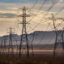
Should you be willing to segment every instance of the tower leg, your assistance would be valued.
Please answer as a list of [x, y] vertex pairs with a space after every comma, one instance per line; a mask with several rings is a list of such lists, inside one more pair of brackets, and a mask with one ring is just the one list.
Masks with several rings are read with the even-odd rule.
[[57, 42], [55, 42], [54, 46], [53, 57], [57, 56], [56, 55], [56, 51], [55, 51], [57, 46]]

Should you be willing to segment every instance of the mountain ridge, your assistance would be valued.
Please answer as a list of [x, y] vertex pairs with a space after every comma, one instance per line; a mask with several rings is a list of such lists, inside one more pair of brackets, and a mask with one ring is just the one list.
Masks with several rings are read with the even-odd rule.
[[[55, 40], [55, 32], [53, 31], [36, 31], [34, 32], [33, 32], [29, 34], [28, 33], [28, 38], [30, 42], [33, 40], [33, 36], [34, 38], [33, 44], [53, 44]], [[20, 35], [14, 34], [12, 36], [13, 41], [16, 40], [16, 41], [20, 41]], [[9, 39], [9, 35], [5, 35], [5, 36], [0, 37], [0, 40], [3, 40], [5, 37], [8, 41]], [[34, 37], [33, 35], [34, 33]]]

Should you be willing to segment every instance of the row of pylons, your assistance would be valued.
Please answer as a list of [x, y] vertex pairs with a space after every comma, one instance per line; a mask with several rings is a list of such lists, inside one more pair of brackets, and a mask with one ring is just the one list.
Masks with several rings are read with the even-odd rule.
[[[26, 8], [24, 7], [22, 10], [23, 10], [23, 14], [22, 15], [19, 15], [20, 17], [22, 17], [22, 22], [18, 24], [22, 24], [22, 35], [21, 35], [20, 43], [17, 46], [16, 44], [13, 44], [14, 41], [13, 41], [13, 38], [12, 38], [13, 36], [12, 28], [10, 28], [9, 37], [8, 37], [8, 41], [7, 41], [7, 37], [6, 36], [1, 40], [0, 49], [1, 52], [0, 52], [3, 55], [7, 54], [7, 55], [13, 55], [16, 54], [16, 55], [19, 55], [19, 57], [26, 54], [27, 57], [29, 57], [30, 56], [30, 51], [29, 51], [31, 48], [32, 52], [31, 55], [33, 55], [33, 47], [31, 43], [31, 47], [29, 46], [28, 35], [27, 35], [27, 29], [26, 26], [28, 23], [26, 22], [26, 18], [31, 16], [26, 14]], [[16, 43], [18, 43], [16, 39]], [[23, 45], [25, 43], [25, 45]], [[9, 42], [7, 43], [7, 42]]]
[[[0, 49], [0, 54], [4, 55], [8, 54], [6, 55], [15, 55], [15, 54], [20, 56], [18, 57], [25, 55], [28, 57], [29, 57], [31, 53], [33, 57], [34, 56], [33, 47], [32, 43], [31, 45], [31, 49], [32, 53], [30, 51], [30, 47], [29, 43], [30, 43], [28, 39], [28, 37], [26, 25], [29, 24], [26, 20], [27, 17], [30, 17], [30, 15], [27, 15], [26, 12], [26, 8], [25, 7], [21, 10], [23, 10], [23, 14], [19, 16], [22, 17], [22, 22], [18, 24], [22, 24], [22, 33], [20, 41], [21, 42], [17, 45], [11, 45], [13, 44], [13, 40], [12, 36], [13, 36], [12, 28], [10, 28], [9, 37], [8, 41], [9, 40], [8, 42], [10, 43], [7, 43], [7, 37], [6, 36], [1, 40]], [[56, 37], [56, 38], [54, 46], [53, 56], [57, 56], [56, 55], [55, 51], [58, 45], [61, 44], [63, 49], [64, 49], [64, 30], [60, 31], [61, 30], [57, 31], [56, 30], [57, 30], [54, 22], [55, 20], [54, 21], [54, 17], [52, 14], [53, 24], [55, 31]], [[16, 39], [16, 43], [19, 43], [17, 41]], [[23, 45], [25, 42], [25, 46]], [[33, 36], [33, 38], [34, 38], [34, 37]]]

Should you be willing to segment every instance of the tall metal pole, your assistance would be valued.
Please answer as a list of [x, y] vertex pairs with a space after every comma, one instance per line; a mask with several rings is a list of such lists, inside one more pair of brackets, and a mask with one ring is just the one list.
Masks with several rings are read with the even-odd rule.
[[27, 30], [26, 26], [28, 23], [26, 21], [26, 17], [28, 17], [30, 16], [26, 14], [26, 8], [24, 6], [23, 10], [23, 14], [19, 16], [23, 17], [22, 18], [22, 23], [19, 24], [22, 24], [22, 32], [20, 44], [19, 51], [19, 57], [22, 53], [21, 54], [22, 46], [22, 45], [25, 39], [26, 44], [26, 48], [27, 52], [26, 50], [27, 56], [28, 58], [29, 56], [29, 45], [28, 41]]

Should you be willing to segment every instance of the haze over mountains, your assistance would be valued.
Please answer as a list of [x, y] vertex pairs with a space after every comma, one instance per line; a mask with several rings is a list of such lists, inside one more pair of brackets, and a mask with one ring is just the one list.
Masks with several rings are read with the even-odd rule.
[[[35, 31], [35, 32], [28, 34], [29, 45], [31, 49], [31, 43], [32, 44], [34, 49], [40, 49], [41, 50], [41, 49], [52, 50], [54, 48], [54, 43], [55, 43], [55, 32], [54, 31]], [[18, 45], [20, 44], [20, 35], [14, 34], [12, 35], [12, 45], [14, 45], [13, 47], [16, 47], [16, 48], [18, 47], [19, 48], [19, 46]], [[4, 46], [4, 43], [6, 43], [6, 45], [9, 45], [9, 35], [3, 36], [3, 37], [0, 37], [0, 48], [2, 44]], [[26, 45], [25, 44], [27, 44], [24, 42], [24, 39], [23, 39], [23, 44], [22, 45], [23, 45], [23, 47], [26, 47]], [[57, 46], [62, 49], [62, 45]], [[33, 40], [33, 35], [34, 35], [34, 40]], [[33, 40], [33, 41], [32, 40]], [[8, 47], [8, 46], [7, 47]]]
[[[33, 44], [54, 44], [55, 40], [55, 32], [53, 31], [35, 31], [35, 32], [28, 34], [29, 43], [30, 42], [33, 40]], [[13, 34], [12, 37], [13, 42], [17, 42], [16, 41], [20, 42], [20, 35]], [[7, 36], [0, 37], [0, 40], [4, 40], [2, 39], [6, 38], [6, 40], [9, 40], [9, 35], [5, 35]], [[33, 33], [34, 35], [34, 41], [33, 38]]]

